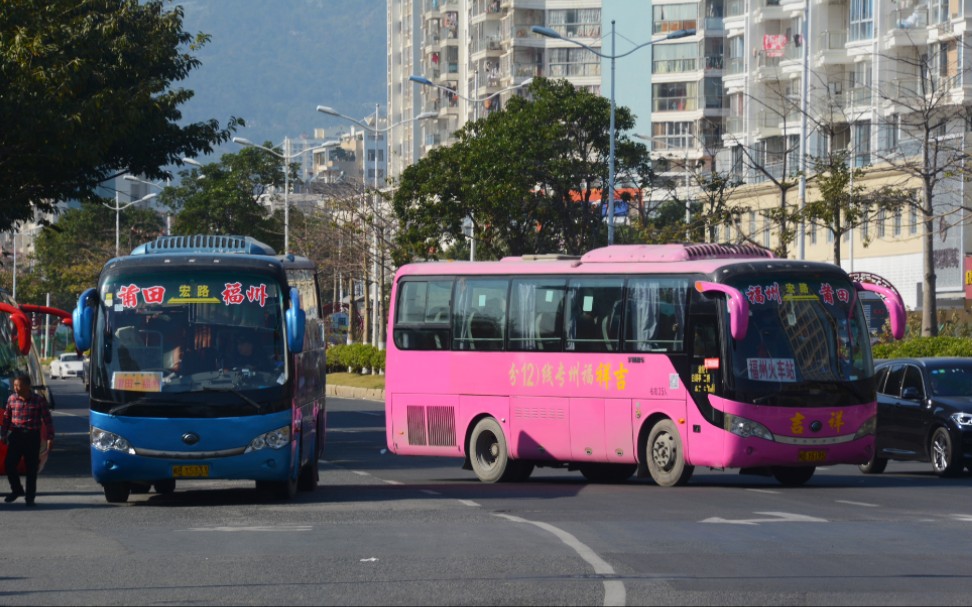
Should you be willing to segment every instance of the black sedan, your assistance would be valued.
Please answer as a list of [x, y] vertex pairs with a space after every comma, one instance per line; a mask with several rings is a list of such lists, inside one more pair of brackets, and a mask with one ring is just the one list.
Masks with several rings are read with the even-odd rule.
[[876, 364], [878, 403], [876, 454], [869, 463], [860, 465], [860, 469], [866, 473], [881, 473], [889, 460], [916, 461], [930, 461], [936, 474], [943, 477], [958, 476], [966, 466], [972, 468], [972, 358], [933, 358], [887, 359]]

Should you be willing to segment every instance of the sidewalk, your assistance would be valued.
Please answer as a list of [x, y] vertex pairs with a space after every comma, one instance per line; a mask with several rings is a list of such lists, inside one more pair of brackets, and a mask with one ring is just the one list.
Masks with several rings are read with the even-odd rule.
[[370, 400], [383, 402], [385, 399], [384, 390], [378, 389], [372, 389], [355, 387], [338, 385], [328, 383], [326, 386], [326, 395], [344, 398], [350, 398]]

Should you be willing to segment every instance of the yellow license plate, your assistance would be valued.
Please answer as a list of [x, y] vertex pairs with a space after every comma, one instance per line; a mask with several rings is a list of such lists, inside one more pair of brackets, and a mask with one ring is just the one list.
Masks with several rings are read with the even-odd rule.
[[209, 476], [209, 465], [175, 465], [172, 467], [173, 477], [176, 478], [204, 478]]
[[809, 463], [818, 463], [826, 461], [826, 450], [800, 450], [798, 454], [798, 461]]

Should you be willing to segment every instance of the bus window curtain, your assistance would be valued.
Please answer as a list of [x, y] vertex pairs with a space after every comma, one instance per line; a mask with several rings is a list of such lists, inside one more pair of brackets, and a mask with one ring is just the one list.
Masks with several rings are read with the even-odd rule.
[[536, 306], [537, 284], [528, 282], [515, 283], [514, 292], [516, 311], [513, 319], [515, 323], [516, 333], [511, 332], [511, 340], [516, 340], [517, 349], [528, 350], [539, 350], [538, 336], [536, 324]]

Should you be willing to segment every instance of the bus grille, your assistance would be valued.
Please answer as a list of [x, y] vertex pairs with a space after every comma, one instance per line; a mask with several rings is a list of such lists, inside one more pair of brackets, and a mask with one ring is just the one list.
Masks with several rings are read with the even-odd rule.
[[409, 445], [418, 446], [456, 446], [455, 420], [455, 412], [454, 407], [444, 406], [407, 406], [408, 439]]

